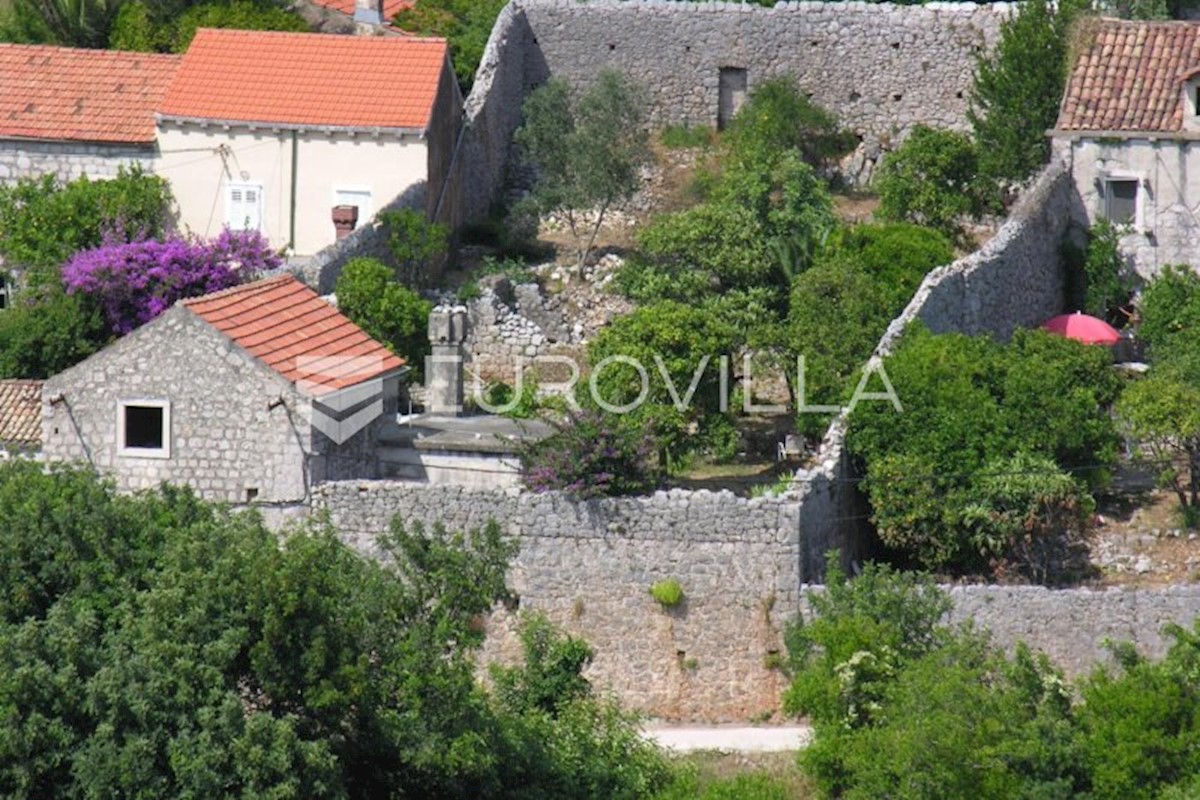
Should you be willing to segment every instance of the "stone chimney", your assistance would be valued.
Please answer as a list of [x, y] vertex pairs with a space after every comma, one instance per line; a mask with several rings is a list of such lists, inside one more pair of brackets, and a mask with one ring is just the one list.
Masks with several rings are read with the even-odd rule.
[[383, 6], [383, 0], [355, 0], [355, 9], [353, 18], [356, 23], [371, 25], [380, 25], [384, 23]]
[[357, 206], [343, 205], [333, 207], [331, 216], [335, 227], [337, 241], [347, 236], [356, 228], [359, 210]]
[[466, 337], [466, 309], [462, 306], [451, 307], [439, 305], [430, 313], [428, 333], [432, 348], [432, 352], [426, 363], [426, 412], [433, 414], [456, 416], [462, 414], [464, 394], [463, 344]]

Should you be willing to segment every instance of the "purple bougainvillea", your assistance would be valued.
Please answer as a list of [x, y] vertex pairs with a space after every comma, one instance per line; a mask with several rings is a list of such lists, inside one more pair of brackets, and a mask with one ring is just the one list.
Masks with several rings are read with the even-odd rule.
[[232, 231], [227, 229], [210, 241], [173, 237], [162, 240], [109, 241], [97, 248], [76, 253], [62, 268], [62, 278], [69, 292], [81, 292], [96, 298], [113, 333], [123, 335], [155, 318], [179, 300], [229, 288], [254, 278], [263, 272], [281, 267], [283, 262], [257, 231]]
[[535, 492], [558, 490], [586, 498], [644, 493], [657, 487], [663, 476], [654, 458], [658, 443], [652, 428], [623, 423], [619, 417], [594, 411], [582, 411], [570, 414], [558, 427], [555, 434], [544, 440], [525, 446], [520, 453], [526, 487]]

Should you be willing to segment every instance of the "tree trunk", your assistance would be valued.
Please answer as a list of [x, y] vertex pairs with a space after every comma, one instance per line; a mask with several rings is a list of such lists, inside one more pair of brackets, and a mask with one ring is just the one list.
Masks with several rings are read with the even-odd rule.
[[597, 216], [596, 222], [591, 231], [585, 247], [580, 252], [577, 267], [581, 272], [585, 265], [587, 257], [591, 250], [597, 237], [605, 215], [610, 203], [606, 201], [601, 207]]

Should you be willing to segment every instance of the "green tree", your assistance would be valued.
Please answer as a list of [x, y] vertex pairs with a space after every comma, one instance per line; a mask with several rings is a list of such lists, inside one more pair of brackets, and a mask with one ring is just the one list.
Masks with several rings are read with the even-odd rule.
[[877, 216], [884, 220], [911, 222], [932, 227], [955, 239], [962, 238], [962, 219], [980, 214], [982, 206], [975, 187], [979, 171], [979, 154], [969, 137], [958, 132], [933, 129], [919, 124], [897, 149], [885, 156], [873, 180], [874, 187], [880, 198]]
[[158, 2], [151, 6], [141, 0], [124, 0], [110, 31], [108, 45], [112, 49], [184, 53], [199, 28], [226, 28], [250, 30], [307, 32], [310, 28], [301, 16], [270, 0], [213, 0], [197, 3], [185, 8], [171, 9]]
[[335, 288], [339, 309], [371, 336], [386, 345], [390, 350], [406, 359], [414, 375], [419, 377], [423, 371], [424, 359], [430, 348], [427, 334], [429, 314], [433, 305], [415, 292], [396, 281], [392, 270], [376, 259], [358, 258], [350, 261], [344, 266]]
[[652, 423], [659, 440], [664, 464], [687, 452], [701, 451], [720, 443], [727, 430], [728, 421], [721, 410], [720, 356], [727, 355], [736, 335], [729, 325], [694, 305], [665, 301], [637, 309], [606, 327], [588, 344], [587, 357], [599, 398], [613, 407], [636, 406], [621, 415], [623, 422], [640, 430]]
[[1144, 287], [1138, 309], [1141, 320], [1138, 335], [1149, 345], [1151, 358], [1158, 363], [1188, 358], [1192, 350], [1194, 331], [1200, 331], [1200, 277], [1189, 266], [1176, 265], [1167, 267]]
[[815, 168], [827, 167], [830, 161], [854, 149], [855, 139], [853, 133], [841, 130], [835, 115], [814, 103], [798, 90], [794, 77], [777, 75], [758, 84], [735, 116], [723, 137], [723, 149], [729, 159], [737, 163], [766, 163], [791, 150], [798, 151], [805, 162]]
[[455, 72], [464, 94], [469, 92], [496, 19], [507, 0], [417, 0], [411, 6], [400, 11], [392, 21], [402, 30], [422, 35], [443, 37], [447, 39]]
[[0, 40], [20, 43], [51, 44], [74, 47], [102, 49], [107, 46], [109, 31], [118, 13], [123, 0], [12, 0], [0, 21]]
[[[884, 365], [905, 409], [901, 414], [885, 403], [861, 403], [852, 414], [848, 442], [851, 452], [865, 461], [867, 479], [863, 486], [872, 505], [876, 527], [883, 541], [928, 568], [964, 572], [1004, 569], [1037, 570], [1040, 563], [1023, 563], [1019, 522], [1027, 518], [1052, 537], [1069, 530], [1076, 541], [1083, 532], [1051, 523], [1085, 517], [1089, 504], [1082, 487], [1103, 485], [1117, 453], [1117, 433], [1108, 412], [1118, 396], [1119, 384], [1105, 350], [1037, 331], [1018, 331], [1009, 345], [955, 334], [932, 335], [919, 327], [908, 334]], [[1042, 480], [1023, 487], [998, 480], [1015, 472]], [[1068, 553], [1070, 542], [1058, 541], [1040, 551], [1047, 554]], [[1074, 492], [1062, 481], [1061, 471], [1083, 484]], [[1017, 509], [1012, 502], [1022, 497], [1028, 505]], [[1034, 456], [1050, 460], [1029, 462], [1019, 458]], [[996, 537], [997, 531], [1008, 531], [1012, 538]], [[1002, 524], [997, 528], [985, 523], [989, 519]]]
[[1125, 308], [1133, 292], [1132, 276], [1120, 251], [1121, 231], [1108, 220], [1099, 219], [1088, 232], [1086, 246], [1082, 254], [1066, 249], [1072, 295], [1076, 298], [1076, 307], [1090, 315], [1105, 319], [1115, 325], [1123, 325], [1129, 316]]
[[[651, 159], [645, 127], [646, 108], [643, 90], [617, 71], [601, 71], [594, 83], [575, 99], [565, 81], [553, 79], [530, 95], [523, 108], [524, 121], [514, 137], [529, 160], [539, 171], [533, 195], [542, 212], [563, 214], [579, 247], [578, 265], [584, 265], [609, 209], [630, 199], [641, 186], [641, 170]], [[582, 213], [595, 213], [591, 226], [585, 226]]]
[[978, 147], [979, 169], [982, 178], [998, 187], [1024, 181], [1047, 161], [1050, 150], [1046, 131], [1055, 126], [1068, 70], [1068, 32], [1073, 21], [1087, 5], [1083, 0], [1069, 0], [1056, 4], [1043, 0], [1032, 0], [1021, 5], [1002, 25], [999, 41], [992, 52], [979, 55], [971, 96], [971, 107], [968, 113]]
[[[1185, 370], [1172, 365], [1156, 366], [1144, 378], [1133, 382], [1123, 392], [1116, 408], [1118, 415], [1139, 443], [1148, 450], [1158, 474], [1160, 485], [1173, 491], [1183, 509], [1200, 509], [1200, 390]], [[1182, 473], [1176, 465], [1182, 460], [1186, 466]]]
[[447, 226], [429, 221], [422, 212], [407, 207], [396, 210], [380, 212], [378, 218], [384, 229], [390, 253], [396, 268], [396, 273], [400, 280], [411, 286], [418, 287], [426, 283], [433, 263], [445, 257], [448, 250], [450, 233]]

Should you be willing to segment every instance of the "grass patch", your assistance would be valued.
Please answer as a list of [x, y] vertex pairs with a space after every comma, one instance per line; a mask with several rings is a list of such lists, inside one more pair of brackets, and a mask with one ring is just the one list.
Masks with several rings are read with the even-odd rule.
[[661, 131], [659, 137], [663, 146], [668, 149], [695, 149], [709, 146], [717, 142], [717, 133], [714, 129], [706, 127], [692, 127], [686, 124], [674, 124], [666, 127]]
[[656, 796], [655, 800], [815, 800], [818, 796], [816, 789], [798, 768], [795, 753], [729, 754], [711, 751], [701, 751], [678, 757], [679, 776], [667, 790]]

